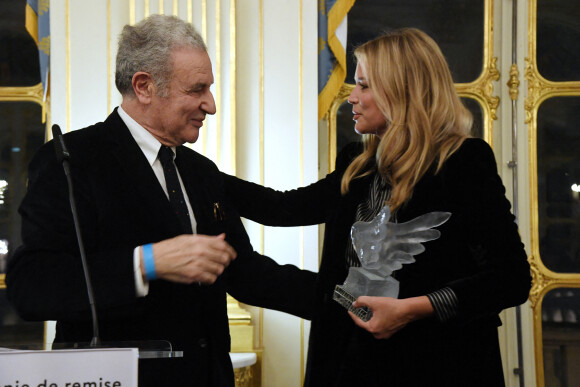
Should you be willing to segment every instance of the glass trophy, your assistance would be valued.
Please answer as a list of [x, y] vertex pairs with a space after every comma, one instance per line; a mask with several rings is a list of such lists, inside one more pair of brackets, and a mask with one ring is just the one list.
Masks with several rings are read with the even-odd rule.
[[442, 225], [450, 218], [451, 212], [431, 212], [404, 223], [395, 223], [389, 221], [391, 214], [389, 206], [384, 206], [376, 217], [369, 222], [359, 221], [354, 224], [351, 229], [351, 237], [355, 251], [361, 262], [361, 267], [350, 267], [348, 275], [344, 283], [335, 287], [333, 299], [366, 322], [372, 318], [372, 311], [367, 308], [355, 308], [351, 305], [360, 295], [398, 298], [399, 282], [391, 276], [392, 272], [401, 268], [403, 264], [409, 264], [415, 262], [414, 256], [426, 251], [422, 243], [438, 239], [441, 232], [433, 228]]

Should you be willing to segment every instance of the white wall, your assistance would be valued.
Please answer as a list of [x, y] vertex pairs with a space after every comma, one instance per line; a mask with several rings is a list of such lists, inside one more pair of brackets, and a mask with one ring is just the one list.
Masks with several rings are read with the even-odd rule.
[[[162, 0], [164, 14], [174, 14], [174, 6], [182, 19], [191, 21], [206, 39], [213, 66], [216, 83], [212, 88], [218, 107], [218, 114], [208, 119], [194, 148], [215, 161], [222, 170], [279, 189], [289, 189], [315, 181], [318, 175], [317, 78], [317, 3], [303, 0]], [[159, 1], [129, 0], [87, 2], [83, 1], [53, 0], [51, 4], [52, 56], [51, 69], [52, 123], [58, 123], [64, 131], [75, 130], [105, 119], [112, 109], [121, 102], [114, 85], [114, 65], [117, 37], [123, 25], [158, 11]], [[308, 334], [308, 323], [282, 313], [251, 308], [255, 324], [262, 326], [257, 331], [256, 345], [263, 347], [263, 386], [301, 386]], [[316, 270], [318, 265], [318, 227], [285, 229], [265, 228], [248, 222], [247, 226], [254, 248], [281, 262]]]

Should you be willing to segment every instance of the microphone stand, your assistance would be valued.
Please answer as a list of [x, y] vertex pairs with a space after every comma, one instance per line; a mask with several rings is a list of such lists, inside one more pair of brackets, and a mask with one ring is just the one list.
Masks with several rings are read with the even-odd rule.
[[52, 130], [57, 160], [62, 164], [67, 179], [69, 195], [69, 200], [74, 222], [84, 274], [92, 317], [93, 337], [89, 345], [92, 349], [98, 347], [100, 344], [97, 315], [92, 286], [82, 237], [77, 212], [73, 189], [73, 185], [70, 170], [70, 155], [66, 146], [60, 127], [56, 124], [52, 126]]

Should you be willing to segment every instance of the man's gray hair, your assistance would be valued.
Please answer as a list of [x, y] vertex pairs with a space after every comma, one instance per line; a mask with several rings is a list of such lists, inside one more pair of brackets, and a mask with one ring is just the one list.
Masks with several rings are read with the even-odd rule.
[[122, 95], [134, 95], [132, 84], [133, 75], [140, 71], [150, 73], [161, 97], [166, 96], [173, 68], [171, 57], [173, 50], [183, 47], [191, 47], [207, 52], [207, 48], [202, 38], [192, 25], [174, 16], [152, 15], [133, 26], [126, 25], [120, 36], [116, 64], [115, 85]]

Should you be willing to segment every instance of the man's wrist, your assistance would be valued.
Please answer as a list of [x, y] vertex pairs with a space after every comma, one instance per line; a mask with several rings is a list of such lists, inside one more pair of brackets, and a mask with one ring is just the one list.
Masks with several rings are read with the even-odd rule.
[[143, 267], [145, 278], [149, 280], [153, 280], [157, 278], [157, 275], [155, 265], [155, 261], [153, 251], [153, 244], [150, 243], [142, 246], [142, 259]]

